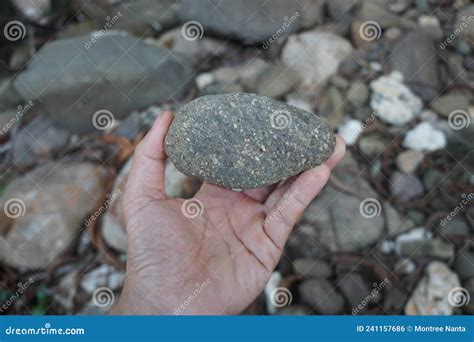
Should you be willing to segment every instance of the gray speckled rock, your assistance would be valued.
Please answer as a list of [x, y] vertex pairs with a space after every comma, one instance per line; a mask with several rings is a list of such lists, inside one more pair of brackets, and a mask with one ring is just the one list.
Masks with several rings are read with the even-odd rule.
[[181, 172], [208, 182], [229, 188], [242, 189], [266, 186], [321, 164], [332, 154], [335, 146], [335, 138], [326, 122], [314, 114], [263, 96], [245, 93], [233, 93], [229, 94], [201, 97], [183, 106], [179, 109], [166, 137], [165, 148], [170, 159]]
[[184, 98], [194, 85], [193, 70], [180, 58], [170, 53], [167, 49], [153, 46], [137, 38], [113, 32], [102, 35], [92, 34], [78, 37], [56, 40], [45, 45], [29, 62], [28, 66], [13, 83], [18, 94], [26, 101], [31, 100], [44, 106], [45, 112], [56, 122], [78, 134], [98, 132], [93, 123], [94, 113], [100, 110], [109, 110], [115, 119], [125, 118], [131, 111], [141, 109], [155, 103], [160, 103]]

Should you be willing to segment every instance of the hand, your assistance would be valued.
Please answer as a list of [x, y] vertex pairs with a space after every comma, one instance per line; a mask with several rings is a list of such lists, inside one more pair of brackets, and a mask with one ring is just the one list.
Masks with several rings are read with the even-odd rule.
[[[328, 180], [330, 171], [344, 155], [345, 145], [338, 136], [335, 152], [325, 164], [292, 177], [279, 186], [237, 192], [210, 184], [204, 184], [193, 200], [173, 199], [167, 197], [164, 188], [165, 154], [163, 146], [165, 136], [172, 121], [172, 113], [164, 112], [136, 149], [123, 203], [127, 226], [128, 242], [127, 274], [121, 298], [110, 313], [117, 314], [239, 314], [260, 294], [277, 264], [292, 228], [306, 207], [321, 190]], [[193, 218], [185, 211], [194, 209], [200, 214]]]

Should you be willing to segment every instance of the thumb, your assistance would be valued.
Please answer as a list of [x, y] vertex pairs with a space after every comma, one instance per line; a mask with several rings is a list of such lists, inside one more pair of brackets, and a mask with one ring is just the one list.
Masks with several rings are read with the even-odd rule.
[[165, 169], [166, 155], [164, 149], [164, 141], [168, 130], [173, 118], [173, 114], [169, 111], [164, 111], [155, 122], [151, 129], [142, 141], [138, 144], [133, 157], [133, 162], [126, 188], [127, 198], [134, 199], [141, 196], [146, 196], [155, 199], [166, 199], [165, 186]]

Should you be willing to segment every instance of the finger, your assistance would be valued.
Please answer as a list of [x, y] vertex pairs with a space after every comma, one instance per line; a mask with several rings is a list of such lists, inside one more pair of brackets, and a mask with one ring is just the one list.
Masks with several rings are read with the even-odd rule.
[[166, 198], [165, 187], [164, 183], [165, 177], [165, 167], [166, 155], [164, 149], [164, 140], [170, 125], [173, 119], [173, 114], [169, 111], [164, 111], [155, 122], [148, 133], [138, 145], [134, 152], [132, 168], [128, 180], [127, 189], [129, 192], [138, 196], [144, 194], [158, 199], [162, 199]]
[[335, 136], [336, 140], [336, 143], [335, 148], [333, 153], [325, 163], [331, 170], [336, 166], [343, 157], [345, 153], [346, 149], [346, 145], [344, 141], [340, 136], [336, 134]]
[[243, 194], [248, 197], [260, 203], [264, 202], [272, 192], [273, 188], [277, 187], [275, 186], [266, 186], [268, 187], [263, 187], [254, 189], [250, 189], [242, 191]]
[[[298, 175], [289, 178], [281, 185], [273, 191], [267, 199], [264, 205], [267, 210], [273, 207], [282, 197], [288, 190], [292, 184], [298, 177]], [[346, 150], [346, 146], [342, 138], [336, 135], [336, 143], [335, 148], [333, 154], [329, 158], [324, 164], [328, 166], [332, 170], [343, 157]]]
[[328, 166], [324, 164], [316, 168], [308, 170], [304, 172], [294, 180], [285, 193], [267, 213], [264, 228], [267, 234], [278, 247], [282, 249], [293, 227], [305, 209], [313, 199], [321, 190], [327, 182], [330, 174], [330, 170]]

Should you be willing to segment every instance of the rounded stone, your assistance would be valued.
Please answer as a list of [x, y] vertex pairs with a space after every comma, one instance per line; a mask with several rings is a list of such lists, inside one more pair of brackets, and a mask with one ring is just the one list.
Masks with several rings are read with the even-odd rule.
[[272, 184], [311, 168], [318, 166], [325, 162], [334, 151], [335, 139], [328, 124], [317, 115], [267, 97], [244, 93], [233, 93], [223, 95], [203, 96], [181, 107], [176, 114], [165, 141], [165, 151], [178, 170], [187, 175], [196, 177], [204, 181], [228, 188], [239, 189], [257, 188]]

